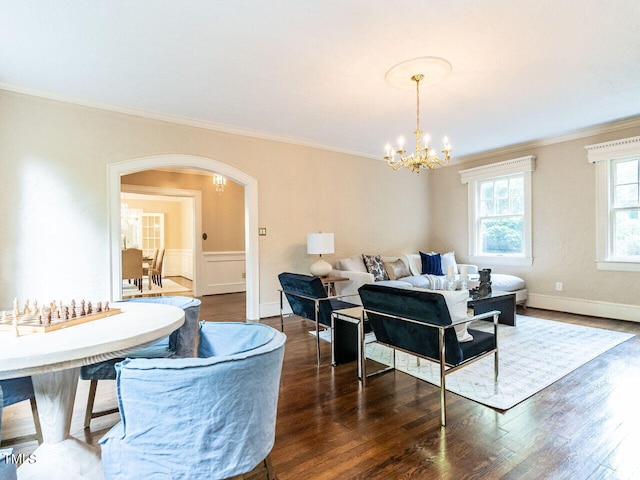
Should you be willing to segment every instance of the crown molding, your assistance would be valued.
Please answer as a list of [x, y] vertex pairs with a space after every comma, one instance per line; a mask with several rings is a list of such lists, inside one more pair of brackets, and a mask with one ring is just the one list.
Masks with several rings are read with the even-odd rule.
[[[96, 101], [80, 97], [2, 82], [0, 82], [0, 90], [4, 90], [73, 104], [161, 121], [219, 132], [306, 147], [352, 156], [384, 161], [381, 156], [355, 151], [281, 135], [229, 125], [158, 113]], [[494, 149], [452, 158], [449, 165], [451, 166], [513, 153], [528, 149], [541, 147], [596, 135], [618, 131], [622, 129], [640, 127], [640, 115], [588, 127], [563, 134], [511, 145]]]
[[272, 141], [322, 150], [348, 155], [373, 159], [378, 159], [378, 157], [370, 154], [344, 149], [337, 147], [313, 142], [291, 137], [229, 125], [147, 111], [88, 99], [65, 94], [0, 82], [0, 90], [4, 90], [53, 100], [93, 108], [125, 114], [176, 124], [194, 127], [224, 133]]
[[560, 135], [530, 141], [511, 145], [469, 155], [462, 156], [452, 160], [450, 165], [467, 163], [478, 160], [493, 158], [498, 155], [503, 155], [520, 152], [523, 150], [537, 148], [602, 134], [615, 132], [623, 129], [640, 127], [640, 115], [588, 127]]

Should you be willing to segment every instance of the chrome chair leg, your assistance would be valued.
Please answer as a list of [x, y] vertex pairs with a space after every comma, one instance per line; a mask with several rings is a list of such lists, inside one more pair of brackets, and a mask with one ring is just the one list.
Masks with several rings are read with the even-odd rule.
[[317, 358], [317, 363], [319, 366], [321, 362], [320, 353], [320, 339], [319, 316], [319, 303], [316, 299], [315, 304], [315, 322], [316, 336]]
[[439, 331], [439, 339], [440, 361], [440, 399], [441, 421], [441, 426], [446, 426], [446, 382], [445, 378], [446, 374], [445, 354], [444, 329], [440, 328]]
[[284, 306], [283, 299], [283, 293], [284, 292], [280, 291], [280, 315], [281, 331], [284, 332], [284, 321], [283, 304]]

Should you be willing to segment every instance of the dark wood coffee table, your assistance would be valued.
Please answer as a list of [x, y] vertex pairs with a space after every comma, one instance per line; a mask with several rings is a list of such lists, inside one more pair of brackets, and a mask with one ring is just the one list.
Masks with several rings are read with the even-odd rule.
[[475, 315], [498, 309], [501, 312], [498, 321], [499, 323], [514, 326], [516, 325], [516, 297], [515, 293], [492, 290], [494, 291], [487, 296], [476, 298], [469, 298], [468, 303], [468, 307], [473, 309], [474, 316]]

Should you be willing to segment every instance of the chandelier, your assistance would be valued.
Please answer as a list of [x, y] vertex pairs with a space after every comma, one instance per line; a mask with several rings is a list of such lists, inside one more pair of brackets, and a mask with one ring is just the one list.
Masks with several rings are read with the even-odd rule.
[[227, 179], [223, 176], [214, 173], [212, 181], [215, 186], [216, 192], [219, 194], [223, 193], [227, 182]]
[[[452, 149], [447, 137], [443, 137], [443, 158], [439, 157], [435, 150], [429, 146], [430, 139], [429, 135], [422, 136], [424, 132], [420, 128], [420, 82], [426, 79], [430, 83], [434, 83], [450, 72], [451, 66], [446, 60], [436, 57], [421, 57], [397, 65], [390, 69], [386, 76], [387, 82], [393, 86], [405, 87], [407, 78], [412, 82], [415, 82], [416, 94], [416, 130], [413, 132], [415, 136], [415, 151], [407, 155], [404, 146], [405, 141], [403, 137], [399, 138], [396, 150], [388, 142], [385, 147], [385, 159], [391, 168], [398, 170], [403, 167], [417, 173], [423, 168], [434, 169], [436, 165], [446, 166], [449, 162]], [[423, 71], [427, 73], [414, 73], [410, 76], [406, 74], [411, 68], [415, 71]]]

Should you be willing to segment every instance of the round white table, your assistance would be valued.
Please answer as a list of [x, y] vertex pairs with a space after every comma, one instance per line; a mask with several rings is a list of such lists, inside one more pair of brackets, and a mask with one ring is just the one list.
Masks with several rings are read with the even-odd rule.
[[11, 332], [0, 332], [0, 379], [28, 376], [32, 377], [44, 442], [34, 451], [35, 463], [25, 462], [18, 470], [19, 480], [31, 479], [36, 480], [78, 479], [97, 480], [103, 478], [99, 450], [71, 436], [70, 429], [73, 408], [81, 366], [123, 356], [137, 349], [154, 343], [180, 327], [184, 322], [184, 311], [179, 308], [161, 304], [129, 303], [112, 303], [112, 308], [120, 308], [123, 313], [43, 334], [31, 334], [15, 337]]

